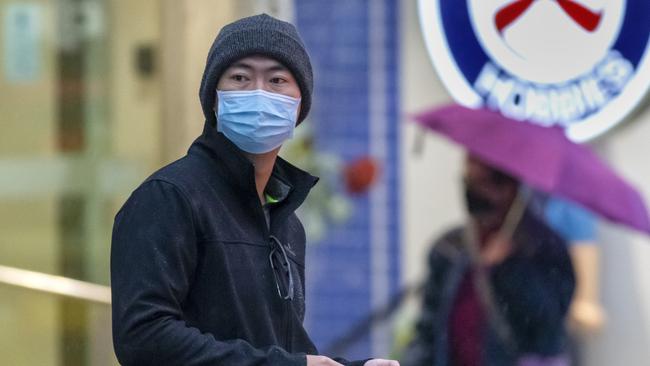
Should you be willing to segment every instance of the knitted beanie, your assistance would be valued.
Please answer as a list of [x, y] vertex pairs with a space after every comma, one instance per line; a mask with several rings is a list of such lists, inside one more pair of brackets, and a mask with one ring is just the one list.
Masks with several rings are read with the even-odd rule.
[[216, 98], [216, 89], [219, 79], [225, 70], [233, 63], [242, 58], [257, 54], [270, 57], [278, 61], [288, 68], [296, 80], [301, 92], [301, 107], [297, 122], [300, 123], [307, 115], [310, 109], [313, 84], [313, 77], [310, 59], [303, 43], [294, 25], [277, 19], [265, 14], [261, 14], [238, 20], [223, 27], [217, 36], [209, 52], [200, 90], [200, 98], [205, 118], [214, 126], [216, 122], [216, 118], [214, 114], [214, 106]]

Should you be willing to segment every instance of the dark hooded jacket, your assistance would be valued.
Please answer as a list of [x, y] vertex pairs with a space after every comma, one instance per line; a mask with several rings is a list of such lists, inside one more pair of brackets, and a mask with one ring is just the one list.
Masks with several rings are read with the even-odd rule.
[[[316, 348], [303, 328], [305, 268], [305, 232], [294, 211], [304, 200], [317, 179], [278, 157], [270, 181], [283, 189], [283, 199], [269, 208], [270, 224], [259, 200], [255, 184], [254, 167], [237, 147], [215, 129], [213, 116], [207, 116], [203, 133], [191, 146], [186, 156], [156, 172], [134, 191], [115, 218], [111, 251], [111, 269], [114, 348], [118, 359], [123, 365], [244, 366], [254, 365], [305, 366], [306, 354], [317, 354]], [[277, 237], [287, 254], [294, 280], [294, 300], [284, 300], [278, 295], [277, 280], [269, 260], [272, 248], [271, 236]], [[201, 92], [202, 103], [214, 103], [205, 91], [215, 86], [204, 81], [215, 78], [205, 77]], [[339, 359], [343, 364], [362, 365], [364, 361], [349, 362]]]

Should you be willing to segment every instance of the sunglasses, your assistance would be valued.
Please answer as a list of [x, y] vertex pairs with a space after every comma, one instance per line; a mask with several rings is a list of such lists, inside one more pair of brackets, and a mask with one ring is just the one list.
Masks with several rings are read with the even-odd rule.
[[278, 238], [272, 235], [270, 236], [271, 242], [271, 251], [269, 255], [269, 260], [272, 270], [277, 290], [280, 297], [285, 300], [293, 300], [294, 296], [294, 283], [293, 274], [291, 268], [291, 264], [284, 247]]

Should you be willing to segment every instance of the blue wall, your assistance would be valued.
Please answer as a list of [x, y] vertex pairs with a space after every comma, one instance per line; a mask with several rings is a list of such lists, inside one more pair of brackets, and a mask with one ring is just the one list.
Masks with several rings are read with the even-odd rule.
[[[397, 198], [399, 186], [399, 134], [398, 125], [399, 95], [397, 79], [398, 65], [398, 1], [372, 0], [377, 2], [354, 0], [297, 0], [296, 5], [296, 22], [310, 53], [315, 70], [315, 88], [314, 103], [310, 118], [316, 136], [318, 149], [339, 155], [344, 162], [370, 154], [370, 106], [371, 90], [371, 77], [383, 77], [386, 83], [379, 100], [385, 101], [385, 116], [388, 123], [384, 134], [386, 149], [381, 161], [382, 179], [386, 187], [386, 201], [383, 208], [388, 212], [386, 227], [388, 245], [384, 249], [389, 260], [387, 268], [389, 293], [394, 293], [399, 283], [399, 206]], [[306, 326], [319, 349], [323, 349], [347, 331], [358, 321], [370, 313], [372, 294], [371, 261], [372, 251], [377, 250], [370, 241], [371, 230], [370, 195], [351, 196], [354, 209], [351, 219], [344, 224], [334, 227], [323, 241], [309, 245], [307, 263], [307, 303]], [[380, 4], [384, 15], [379, 19], [386, 35], [380, 41], [382, 60], [380, 69], [373, 69], [369, 54], [371, 47], [369, 7]], [[340, 357], [359, 358], [370, 356], [372, 337], [368, 334]]]

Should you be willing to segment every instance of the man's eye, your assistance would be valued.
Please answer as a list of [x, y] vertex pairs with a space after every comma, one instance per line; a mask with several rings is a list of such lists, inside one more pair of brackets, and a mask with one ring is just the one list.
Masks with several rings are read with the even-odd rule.
[[286, 82], [286, 80], [282, 78], [278, 77], [274, 78], [273, 77], [270, 81], [275, 84], [280, 84]]
[[246, 80], [246, 77], [243, 75], [234, 75], [233, 74], [232, 79], [239, 82], [242, 82]]

